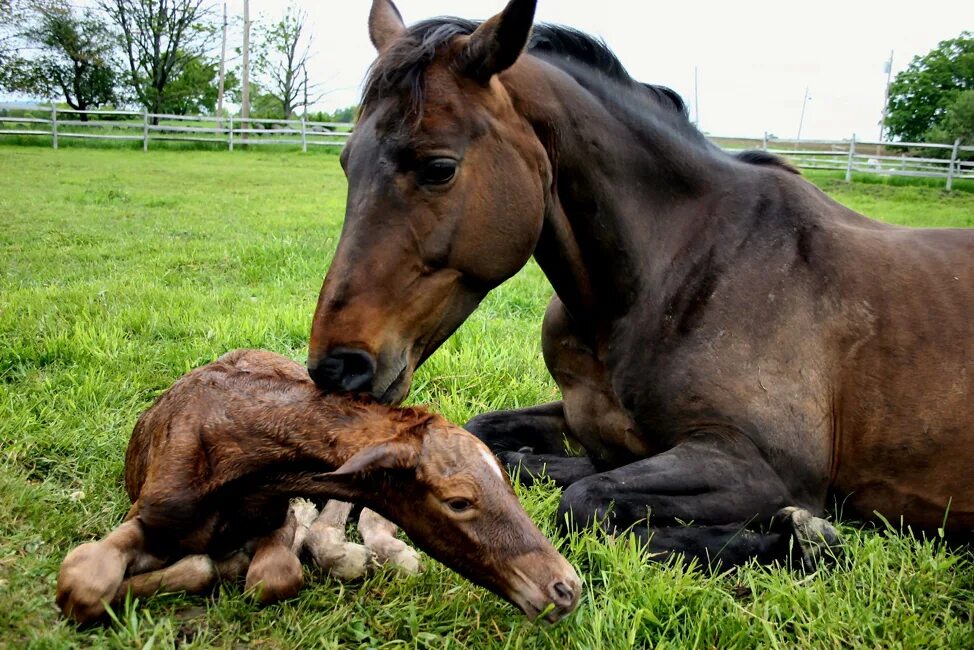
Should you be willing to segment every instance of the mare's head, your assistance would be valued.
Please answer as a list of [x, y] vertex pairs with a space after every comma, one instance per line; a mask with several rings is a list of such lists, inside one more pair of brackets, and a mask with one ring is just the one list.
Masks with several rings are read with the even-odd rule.
[[543, 613], [550, 623], [558, 620], [576, 608], [582, 587], [576, 572], [533, 523], [518, 501], [507, 475], [489, 449], [469, 432], [440, 418], [415, 409], [389, 412], [396, 432], [392, 437], [361, 449], [337, 470], [319, 477], [323, 488], [331, 495], [368, 506], [399, 525], [420, 548], [458, 573], [502, 596], [533, 618]]
[[367, 81], [359, 122], [340, 158], [349, 184], [345, 222], [338, 249], [321, 290], [312, 329], [308, 366], [312, 378], [323, 390], [367, 393], [386, 403], [398, 403], [408, 392], [414, 370], [462, 323], [491, 289], [515, 274], [533, 254], [541, 232], [551, 180], [550, 164], [542, 145], [528, 123], [516, 111], [511, 97], [496, 77], [516, 63], [530, 38], [536, 0], [512, 0], [502, 13], [481, 24], [455, 19], [432, 20], [407, 28], [390, 0], [374, 0], [369, 22], [370, 36], [379, 53]]

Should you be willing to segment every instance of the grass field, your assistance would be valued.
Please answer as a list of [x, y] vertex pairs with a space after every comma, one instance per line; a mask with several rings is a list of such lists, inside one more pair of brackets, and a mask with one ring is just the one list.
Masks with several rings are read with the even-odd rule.
[[[261, 647], [586, 648], [673, 647], [869, 648], [974, 647], [974, 566], [970, 558], [885, 530], [867, 530], [842, 522], [850, 557], [841, 567], [807, 576], [757, 566], [722, 575], [647, 563], [627, 539], [602, 540], [591, 536], [556, 541], [584, 576], [586, 592], [577, 613], [555, 627], [532, 624], [499, 599], [432, 562], [422, 576], [404, 579], [383, 571], [360, 584], [342, 585], [309, 573], [309, 587], [292, 601], [263, 609], [254, 607], [235, 585], [206, 598], [168, 595], [119, 611], [115, 624], [82, 630], [59, 618], [52, 600], [58, 564], [71, 547], [104, 534], [120, 521], [128, 505], [121, 485], [124, 449], [137, 414], [181, 374], [235, 347], [264, 347], [303, 361], [314, 302], [339, 234], [344, 205], [344, 182], [335, 156], [248, 152], [140, 152], [73, 148], [60, 151], [0, 146], [0, 544], [0, 647]], [[492, 294], [478, 312], [419, 372], [412, 397], [460, 423], [483, 410], [538, 404], [558, 396], [540, 358], [540, 320], [551, 289], [533, 264]], [[830, 176], [811, 177], [839, 200], [874, 217], [912, 226], [974, 226], [974, 195], [911, 186], [845, 185]], [[523, 504], [549, 533], [559, 493], [542, 485], [522, 492]]]

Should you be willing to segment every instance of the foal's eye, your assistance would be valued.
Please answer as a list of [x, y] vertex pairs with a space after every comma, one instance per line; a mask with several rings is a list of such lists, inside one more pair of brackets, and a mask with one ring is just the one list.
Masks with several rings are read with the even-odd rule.
[[434, 158], [425, 162], [420, 169], [418, 175], [418, 182], [422, 185], [444, 185], [453, 180], [457, 170], [458, 164], [456, 160], [449, 158]]
[[467, 499], [458, 497], [448, 500], [447, 503], [451, 510], [457, 513], [461, 513], [470, 509], [473, 505], [471, 501]]

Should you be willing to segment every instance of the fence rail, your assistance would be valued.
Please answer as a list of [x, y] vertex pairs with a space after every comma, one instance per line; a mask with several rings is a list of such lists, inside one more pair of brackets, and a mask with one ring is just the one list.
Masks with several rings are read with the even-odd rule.
[[[306, 151], [311, 147], [342, 147], [352, 132], [352, 124], [298, 120], [203, 116], [186, 116], [122, 110], [82, 110], [51, 108], [48, 117], [39, 117], [38, 112], [43, 109], [24, 107], [33, 116], [11, 117], [0, 115], [0, 136], [48, 136], [56, 150], [62, 138], [142, 142], [144, 150], [148, 150], [152, 141], [208, 143], [223, 146], [231, 150], [243, 146], [292, 145]], [[784, 157], [799, 168], [844, 171], [846, 179], [851, 181], [854, 173], [944, 179], [946, 189], [951, 190], [955, 179], [974, 180], [974, 146], [963, 146], [960, 140], [950, 144], [895, 142], [862, 142], [853, 137], [847, 140], [782, 140], [764, 134], [762, 138], [710, 136], [711, 141], [728, 152], [761, 149]]]
[[[309, 121], [302, 119], [276, 119], [200, 116], [184, 116], [133, 111], [91, 110], [85, 111], [57, 108], [51, 110], [48, 117], [17, 117], [0, 115], [0, 136], [46, 136], [51, 138], [55, 150], [63, 138], [143, 142], [143, 150], [148, 150], [152, 141], [209, 143], [224, 146], [231, 150], [236, 146], [291, 145], [307, 151], [309, 147], [343, 147], [351, 132], [351, 124]], [[36, 115], [39, 108], [24, 109]]]

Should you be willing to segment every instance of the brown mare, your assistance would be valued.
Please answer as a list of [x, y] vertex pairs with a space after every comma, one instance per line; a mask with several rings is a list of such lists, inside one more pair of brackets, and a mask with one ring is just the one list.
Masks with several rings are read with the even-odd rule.
[[[434, 19], [407, 28], [390, 0], [374, 0], [369, 31], [379, 54], [367, 81], [360, 121], [341, 158], [350, 183], [344, 231], [319, 297], [310, 343], [309, 372], [322, 389], [363, 391], [391, 404], [406, 396], [415, 369], [458, 327], [492, 288], [509, 278], [533, 255], [557, 292], [544, 319], [545, 362], [563, 394], [561, 403], [480, 416], [467, 425], [508, 463], [547, 474], [564, 487], [562, 514], [636, 531], [656, 550], [735, 562], [781, 558], [796, 533], [802, 562], [815, 564], [806, 540], [814, 532], [833, 542], [834, 531], [818, 517], [833, 497], [843, 501], [845, 516], [870, 519], [877, 513], [923, 530], [940, 526], [965, 534], [974, 522], [974, 231], [905, 229], [873, 221], [838, 204], [773, 157], [759, 152], [736, 157], [717, 151], [687, 120], [682, 102], [672, 91], [635, 82], [603, 44], [571, 29], [532, 25], [536, 0], [512, 0], [502, 13], [481, 24], [454, 18]], [[564, 457], [564, 435], [587, 452], [585, 457]]]
[[292, 495], [337, 498], [366, 505], [397, 523], [427, 552], [464, 576], [506, 598], [534, 618], [543, 613], [551, 623], [573, 610], [581, 592], [577, 574], [525, 514], [501, 466], [480, 440], [442, 418], [417, 409], [400, 409], [323, 394], [316, 388], [301, 365], [271, 352], [240, 349], [184, 376], [138, 419], [126, 455], [126, 487], [133, 504], [123, 524], [102, 541], [81, 545], [65, 558], [59, 575], [57, 601], [63, 611], [81, 623], [95, 620], [105, 614], [105, 603], [116, 602], [129, 591], [144, 596], [161, 589], [200, 592], [219, 578], [246, 573], [248, 586], [263, 584], [262, 602], [293, 596], [302, 585], [296, 513], [287, 503]]

